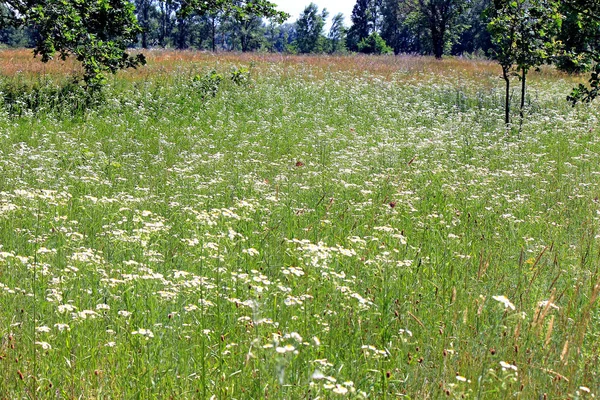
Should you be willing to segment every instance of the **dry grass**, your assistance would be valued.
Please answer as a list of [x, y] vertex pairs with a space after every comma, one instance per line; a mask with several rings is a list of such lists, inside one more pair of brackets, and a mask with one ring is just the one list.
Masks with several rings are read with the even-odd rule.
[[[145, 51], [148, 64], [142, 68], [122, 72], [118, 75], [130, 80], [143, 80], [159, 75], [168, 75], [183, 69], [233, 65], [240, 64], [252, 64], [260, 71], [268, 70], [274, 63], [298, 75], [299, 67], [306, 66], [307, 78], [320, 79], [330, 72], [352, 72], [358, 75], [368, 73], [387, 79], [393, 76], [413, 80], [419, 76], [439, 75], [442, 81], [450, 73], [454, 78], [490, 82], [496, 81], [500, 76], [499, 66], [493, 61], [480, 59], [476, 60], [455, 57], [439, 60], [429, 57], [407, 55], [395, 56], [377, 56], [355, 55], [337, 56], [317, 55], [287, 55], [272, 53], [215, 53], [196, 51], [181, 51], [156, 49]], [[33, 58], [31, 50], [27, 49], [0, 50], [0, 71], [3, 76], [13, 76], [36, 77], [47, 75], [54, 77], [62, 77], [79, 72], [79, 66], [72, 58], [65, 61], [55, 60], [48, 63], [42, 63], [39, 58]], [[545, 67], [539, 72], [532, 72], [529, 78], [534, 80], [551, 78], [579, 82], [585, 80], [583, 76], [570, 76], [550, 67]]]

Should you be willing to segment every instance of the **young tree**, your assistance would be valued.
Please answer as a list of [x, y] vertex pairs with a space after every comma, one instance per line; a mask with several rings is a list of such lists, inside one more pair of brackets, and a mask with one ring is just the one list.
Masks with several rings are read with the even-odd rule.
[[54, 0], [7, 0], [0, 3], [4, 5], [8, 11], [0, 20], [1, 28], [9, 24], [16, 27], [32, 26], [39, 33], [35, 43], [34, 55], [40, 55], [43, 62], [48, 62], [57, 52], [62, 60], [72, 55], [82, 64], [84, 71], [83, 79], [88, 87], [99, 87], [105, 82], [107, 73], [114, 73], [119, 69], [138, 66], [146, 63], [143, 55], [130, 56], [126, 51], [127, 46], [133, 43], [140, 32], [140, 28], [135, 17], [133, 4], [127, 0], [100, 0], [94, 1], [76, 0], [72, 1]]
[[551, 0], [494, 0], [493, 17], [488, 25], [493, 47], [492, 55], [501, 65], [506, 86], [505, 101], [505, 123], [510, 125], [510, 76], [517, 72], [521, 72], [521, 93], [520, 114], [523, 118], [526, 89], [526, 77], [529, 70], [538, 66], [547, 61], [554, 53], [556, 46], [553, 36], [560, 25], [560, 17], [557, 3]]
[[296, 44], [299, 53], [313, 53], [322, 51], [323, 31], [328, 12], [324, 8], [320, 14], [317, 6], [315, 3], [310, 3], [304, 10], [296, 22], [296, 29], [297, 33]]
[[562, 22], [562, 18], [558, 10], [559, 6], [558, 2], [551, 0], [524, 0], [522, 10], [523, 14], [520, 20], [519, 33], [517, 44], [518, 49], [517, 56], [517, 68], [520, 72], [521, 88], [520, 117], [522, 122], [525, 104], [526, 90], [526, 80], [528, 72], [532, 68], [536, 68], [545, 63], [550, 61], [558, 49], [559, 44], [554, 40]]
[[492, 11], [494, 15], [487, 28], [490, 33], [493, 46], [491, 55], [500, 65], [502, 69], [502, 75], [505, 82], [505, 124], [510, 125], [510, 77], [517, 59], [517, 48], [519, 21], [519, 3], [510, 1], [505, 2], [497, 0]]

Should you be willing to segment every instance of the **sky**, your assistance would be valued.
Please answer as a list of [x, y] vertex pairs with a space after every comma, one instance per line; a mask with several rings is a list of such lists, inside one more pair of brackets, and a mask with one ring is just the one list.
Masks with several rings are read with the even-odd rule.
[[[350, 16], [353, 8], [357, 0], [312, 0], [318, 7], [320, 11], [325, 7], [329, 13], [326, 26], [329, 27], [333, 16], [338, 13], [343, 13], [345, 18], [345, 25], [350, 26]], [[304, 8], [310, 4], [311, 0], [273, 0], [269, 0], [273, 3], [277, 4], [277, 9], [286, 12], [291, 15], [287, 22], [291, 23], [297, 20], [300, 14], [303, 12]]]

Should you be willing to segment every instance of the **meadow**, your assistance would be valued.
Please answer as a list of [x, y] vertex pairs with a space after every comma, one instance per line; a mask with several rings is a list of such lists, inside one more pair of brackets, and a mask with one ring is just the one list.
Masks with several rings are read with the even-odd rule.
[[[334, 57], [150, 52], [148, 67], [120, 73], [107, 85], [104, 103], [83, 114], [69, 115], [50, 107], [33, 112], [24, 107], [17, 116], [0, 110], [0, 399], [361, 399], [465, 399], [587, 399], [600, 393], [600, 246], [600, 109], [598, 104], [571, 106], [564, 99], [581, 77], [568, 77], [548, 68], [531, 75], [526, 115], [521, 127], [507, 130], [503, 122], [503, 83], [499, 66], [487, 61], [401, 57]], [[40, 64], [28, 51], [0, 51], [1, 82], [58, 82], [76, 66], [68, 63]], [[200, 85], [213, 71], [224, 78], [212, 97]], [[229, 77], [247, 69], [236, 83]]]

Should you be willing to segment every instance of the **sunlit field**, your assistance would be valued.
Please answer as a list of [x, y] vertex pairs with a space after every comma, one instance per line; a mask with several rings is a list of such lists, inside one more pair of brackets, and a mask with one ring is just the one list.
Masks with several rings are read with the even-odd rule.
[[[532, 74], [523, 124], [515, 107], [513, 128], [503, 124], [504, 89], [498, 65], [485, 61], [407, 57], [337, 57], [150, 52], [148, 67], [111, 76], [104, 103], [85, 113], [72, 115], [49, 107], [35, 112], [23, 107], [18, 115], [0, 110], [0, 399], [361, 399], [462, 399], [585, 399], [600, 395], [600, 128], [598, 104], [571, 107], [564, 98], [583, 77], [568, 77], [548, 68]], [[62, 82], [75, 63], [43, 65], [26, 51], [1, 51], [2, 82]], [[202, 85], [213, 70], [224, 78], [213, 96]], [[515, 78], [514, 106], [518, 105], [518, 82]]]

